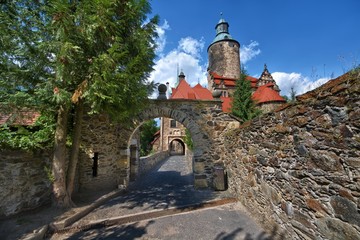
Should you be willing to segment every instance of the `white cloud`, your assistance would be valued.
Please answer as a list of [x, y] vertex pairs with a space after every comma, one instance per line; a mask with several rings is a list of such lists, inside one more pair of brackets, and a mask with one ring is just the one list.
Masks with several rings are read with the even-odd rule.
[[329, 80], [331, 79], [329, 78], [324, 78], [312, 79], [299, 73], [292, 72], [292, 73], [279, 72], [275, 72], [271, 74], [281, 90], [281, 95], [285, 95], [290, 96], [291, 88], [293, 87], [296, 93], [296, 95], [299, 95], [314, 89], [320, 86]]
[[244, 64], [252, 59], [261, 53], [261, 50], [257, 48], [259, 45], [259, 43], [255, 41], [251, 41], [249, 45], [242, 45], [240, 48], [240, 55], [241, 63]]
[[166, 45], [166, 30], [170, 30], [170, 27], [167, 21], [165, 20], [163, 24], [164, 25], [158, 26], [156, 27], [156, 31], [158, 35], [158, 38], [156, 40], [157, 47], [156, 52], [157, 54], [161, 54], [163, 51]]
[[178, 45], [179, 50], [191, 55], [191, 56], [195, 56], [198, 58], [200, 58], [200, 53], [203, 49], [205, 44], [203, 39], [197, 40], [190, 37], [185, 37], [187, 38], [182, 38], [179, 42], [179, 47]]
[[[159, 59], [155, 61], [154, 71], [151, 74], [149, 80], [157, 83], [161, 83], [165, 84], [168, 82], [172, 88], [174, 87], [177, 81], [178, 70], [183, 71], [186, 77], [187, 82], [192, 86], [193, 86], [200, 82], [204, 87], [207, 83], [207, 77], [206, 66], [201, 64], [201, 58], [200, 54], [204, 47], [204, 43], [202, 39], [198, 40], [188, 37], [187, 37], [180, 40], [177, 48], [173, 50], [166, 54], [161, 55]], [[154, 93], [152, 98], [156, 98], [158, 93]]]

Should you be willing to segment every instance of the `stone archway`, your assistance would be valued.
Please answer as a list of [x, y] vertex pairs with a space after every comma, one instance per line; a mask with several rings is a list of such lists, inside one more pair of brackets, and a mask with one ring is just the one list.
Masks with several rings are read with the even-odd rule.
[[[131, 145], [134, 145], [132, 136], [136, 129], [144, 122], [148, 120], [161, 117], [165, 117], [173, 119], [182, 124], [190, 132], [193, 143], [193, 157], [192, 161], [194, 180], [194, 186], [198, 188], [208, 188], [213, 186], [214, 170], [214, 166], [223, 165], [223, 145], [218, 143], [223, 142], [224, 134], [228, 129], [239, 126], [239, 123], [221, 110], [221, 100], [198, 100], [176, 99], [174, 100], [149, 100], [149, 103], [145, 109], [133, 119], [132, 124], [124, 125], [113, 124], [106, 116], [102, 115], [85, 117], [87, 124], [84, 129], [83, 144], [86, 149], [87, 154], [82, 156], [79, 183], [87, 188], [95, 189], [96, 186], [100, 188], [105, 186], [112, 187], [123, 185], [127, 186], [130, 180], [131, 162], [131, 156], [134, 163], [134, 155], [131, 151]], [[96, 179], [89, 176], [86, 173], [91, 166], [87, 163], [91, 157], [93, 152], [99, 152], [99, 171]]]
[[[189, 130], [193, 143], [193, 162], [194, 186], [198, 188], [204, 188], [213, 187], [214, 165], [223, 165], [222, 153], [224, 151], [218, 143], [227, 129], [239, 126], [239, 123], [221, 110], [221, 100], [197, 100], [175, 99], [173, 100], [151, 100], [148, 107], [135, 118], [133, 122], [136, 129], [143, 122], [152, 119], [162, 117], [173, 119], [182, 124], [185, 128]], [[123, 145], [125, 155], [128, 151], [129, 143]], [[129, 159], [129, 156], [122, 156], [122, 160]]]
[[170, 155], [185, 155], [186, 149], [185, 144], [182, 139], [176, 138], [177, 139], [172, 139], [169, 144], [169, 151]]

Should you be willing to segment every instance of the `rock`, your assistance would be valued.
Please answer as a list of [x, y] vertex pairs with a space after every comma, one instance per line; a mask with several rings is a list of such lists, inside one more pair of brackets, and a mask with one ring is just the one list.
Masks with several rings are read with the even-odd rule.
[[323, 170], [328, 171], [337, 171], [342, 169], [342, 166], [340, 162], [340, 159], [335, 153], [322, 150], [318, 150], [310, 149], [309, 151], [312, 162], [314, 162], [316, 166]]
[[327, 213], [326, 209], [318, 200], [314, 199], [305, 199], [307, 207], [315, 212], [319, 212], [323, 214], [326, 214]]
[[350, 191], [349, 191], [345, 189], [341, 188], [340, 190], [339, 188], [339, 195], [342, 197], [349, 199], [351, 201], [355, 202], [355, 200]]
[[328, 128], [332, 126], [332, 121], [331, 117], [327, 114], [324, 114], [315, 119], [316, 124], [323, 128]]
[[298, 145], [296, 148], [300, 156], [304, 157], [307, 156], [308, 152], [309, 152], [305, 146], [301, 144], [302, 145]]
[[326, 112], [330, 115], [333, 125], [333, 126], [337, 125], [342, 122], [348, 119], [348, 114], [347, 116], [346, 108], [344, 107], [334, 107], [326, 106], [325, 111]]
[[335, 215], [344, 221], [354, 224], [360, 227], [360, 215], [357, 211], [357, 205], [353, 202], [343, 197], [338, 196], [334, 196], [330, 198], [330, 203], [333, 209], [334, 209]]
[[281, 208], [289, 217], [293, 217], [294, 213], [294, 211], [292, 203], [288, 201], [282, 201], [281, 204]]
[[341, 220], [325, 217], [327, 218], [321, 218], [316, 220], [315, 223], [317, 226], [320, 233], [328, 239], [331, 240], [359, 240], [360, 238], [360, 234], [350, 224], [342, 222]]

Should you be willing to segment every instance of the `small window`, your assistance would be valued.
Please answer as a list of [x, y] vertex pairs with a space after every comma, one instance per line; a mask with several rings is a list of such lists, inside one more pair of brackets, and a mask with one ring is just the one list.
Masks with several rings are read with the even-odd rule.
[[170, 122], [170, 127], [172, 128], [176, 128], [176, 120], [171, 119]]
[[93, 158], [93, 167], [92, 165], [93, 174], [92, 172], [93, 177], [97, 177], [98, 173], [98, 152], [95, 152]]

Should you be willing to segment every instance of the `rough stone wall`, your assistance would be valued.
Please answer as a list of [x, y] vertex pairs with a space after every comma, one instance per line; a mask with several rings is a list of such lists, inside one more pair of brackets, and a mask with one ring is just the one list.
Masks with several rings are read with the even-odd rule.
[[258, 220], [265, 227], [275, 228], [280, 226], [282, 232], [286, 235], [285, 239], [360, 239], [360, 77], [353, 74], [347, 74], [337, 79], [330, 81], [318, 89], [298, 97], [298, 102], [272, 114], [264, 115], [239, 129], [227, 133], [224, 139], [223, 155], [221, 157], [225, 164], [228, 172], [230, 189]]
[[40, 152], [36, 153], [17, 150], [12, 151], [8, 150], [6, 151], [0, 151], [0, 192], [1, 196], [0, 207], [0, 218], [19, 213], [28, 210], [34, 209], [51, 201], [51, 183], [47, 175], [45, 168], [46, 167], [51, 170], [51, 165], [50, 167], [51, 160], [49, 152]]
[[[129, 159], [122, 159], [121, 156], [125, 154], [129, 155], [129, 149], [122, 149], [119, 145], [119, 138], [121, 138], [118, 134], [117, 127], [111, 123], [108, 117], [104, 115], [89, 115], [84, 117], [82, 132], [81, 147], [81, 151], [79, 155], [78, 170], [79, 191], [86, 190], [90, 190], [111, 189], [115, 188], [119, 185], [127, 185], [130, 166]], [[97, 176], [93, 176], [93, 172], [94, 162], [93, 158], [96, 152], [98, 156]]]
[[285, 103], [281, 102], [266, 102], [268, 103], [263, 103], [259, 105], [260, 110], [261, 108], [262, 113], [267, 113], [275, 111], [277, 109]]
[[148, 156], [140, 157], [139, 166], [139, 174], [140, 176], [145, 174], [155, 167], [155, 166], [167, 157], [169, 156], [169, 152], [168, 151], [164, 151], [162, 152], [158, 152]]

